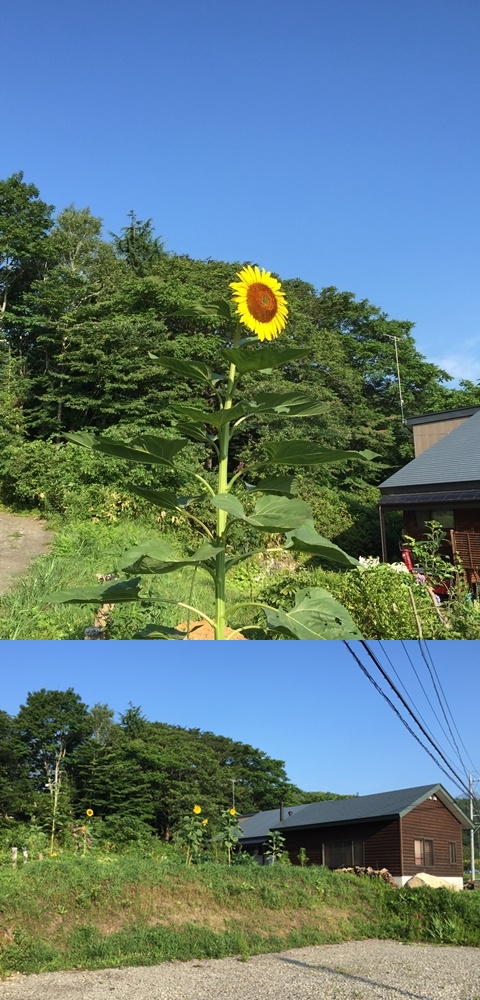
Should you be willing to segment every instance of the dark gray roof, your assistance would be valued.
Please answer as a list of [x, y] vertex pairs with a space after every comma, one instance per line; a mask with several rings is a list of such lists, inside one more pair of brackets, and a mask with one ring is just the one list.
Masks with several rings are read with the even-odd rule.
[[474, 484], [480, 483], [480, 411], [470, 417], [400, 470], [395, 473], [380, 485], [380, 490], [411, 486], [427, 486], [437, 484], [465, 483]]
[[[239, 818], [239, 823], [243, 833], [242, 839], [252, 841], [262, 842], [268, 835], [269, 831], [278, 825], [280, 821], [280, 811], [278, 807], [276, 809], [260, 812], [252, 815]], [[292, 812], [294, 815], [306, 807], [303, 805], [285, 807], [285, 817], [289, 818], [288, 813]]]
[[469, 417], [480, 411], [480, 406], [471, 406], [473, 407], [460, 408], [452, 410], [437, 412], [410, 417], [405, 419], [405, 424], [409, 427], [433, 422], [437, 423], [445, 420], [460, 419], [464, 417]]
[[[271, 829], [282, 831], [292, 829], [351, 823], [405, 815], [432, 795], [436, 796], [456, 817], [464, 829], [469, 829], [472, 825], [446, 790], [439, 784], [435, 784], [337, 800], [330, 800], [298, 806], [285, 811], [285, 819], [280, 822], [278, 809], [260, 813], [240, 821], [244, 836], [240, 840], [251, 841], [265, 839]], [[292, 816], [287, 814], [292, 810]]]

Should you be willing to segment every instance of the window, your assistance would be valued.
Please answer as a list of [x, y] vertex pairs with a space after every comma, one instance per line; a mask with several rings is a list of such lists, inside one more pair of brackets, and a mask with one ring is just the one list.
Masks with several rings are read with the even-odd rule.
[[339, 840], [323, 844], [323, 850], [324, 864], [328, 867], [332, 869], [340, 867], [364, 866], [364, 845], [363, 840], [358, 839], [350, 840]]
[[433, 867], [434, 863], [433, 841], [425, 839], [415, 839], [414, 842], [415, 865], [423, 867]]
[[449, 864], [457, 864], [457, 846], [456, 842], [449, 842]]

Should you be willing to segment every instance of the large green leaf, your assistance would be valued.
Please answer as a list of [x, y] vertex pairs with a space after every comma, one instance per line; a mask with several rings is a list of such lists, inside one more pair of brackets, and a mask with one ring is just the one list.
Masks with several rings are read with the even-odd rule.
[[173, 491], [165, 490], [156, 490], [132, 484], [128, 484], [128, 490], [135, 495], [148, 501], [157, 507], [164, 510], [178, 511], [181, 508], [185, 508], [190, 500], [194, 498], [188, 497], [177, 497]]
[[287, 533], [285, 547], [290, 550], [310, 553], [337, 565], [351, 568], [358, 566], [358, 561], [346, 553], [331, 541], [318, 534], [312, 520], [307, 520], [304, 524]]
[[249, 401], [250, 414], [269, 414], [274, 413], [288, 417], [297, 417], [318, 415], [324, 413], [326, 409], [325, 403], [308, 397], [305, 393], [296, 390], [289, 392], [262, 392]]
[[361, 451], [330, 449], [314, 442], [303, 440], [288, 440], [283, 442], [269, 442], [263, 445], [270, 462], [290, 466], [303, 466], [346, 461], [352, 459], [370, 460], [379, 456], [369, 450]]
[[362, 635], [346, 609], [323, 588], [307, 588], [297, 592], [295, 598], [295, 605], [292, 610], [286, 611], [282, 608], [275, 610], [264, 608], [268, 625], [270, 629], [295, 639], [304, 640], [321, 640], [361, 639]]
[[96, 437], [86, 432], [72, 432], [65, 435], [68, 440], [97, 452], [114, 457], [145, 464], [157, 464], [172, 468], [174, 467], [172, 459], [188, 442], [183, 439], [163, 439], [153, 435], [140, 435], [128, 442], [124, 442], [100, 435]]
[[308, 349], [292, 348], [281, 348], [271, 344], [251, 350], [240, 348], [223, 348], [218, 353], [229, 363], [235, 364], [239, 375], [254, 371], [259, 371], [282, 366], [291, 361], [306, 357], [311, 353]]
[[211, 441], [216, 439], [217, 435], [210, 435], [203, 426], [195, 422], [190, 423], [186, 421], [176, 420], [174, 422], [175, 430], [177, 431], [183, 436], [202, 443], [209, 445]]
[[250, 492], [261, 492], [265, 494], [276, 494], [290, 496], [295, 495], [297, 491], [295, 484], [295, 479], [293, 476], [281, 475], [276, 476], [270, 476], [262, 480], [254, 486], [245, 483], [246, 489]]
[[186, 637], [186, 633], [170, 627], [151, 624], [140, 630], [133, 636], [134, 639], [145, 640], [184, 640]]
[[230, 421], [234, 420], [243, 415], [248, 407], [245, 403], [240, 403], [229, 409], [219, 409], [212, 411], [204, 411], [198, 408], [188, 406], [188, 404], [176, 404], [171, 407], [172, 412], [182, 418], [190, 422], [205, 424], [219, 428]]
[[204, 362], [191, 362], [168, 356], [157, 356], [149, 351], [149, 357], [153, 360], [157, 361], [168, 370], [183, 377], [211, 386], [226, 376], [214, 374]]
[[180, 555], [165, 541], [161, 539], [153, 539], [136, 546], [125, 553], [118, 564], [119, 568], [127, 572], [133, 572], [143, 574], [162, 574], [171, 572], [187, 565], [200, 565], [205, 564], [205, 568], [211, 569], [212, 561], [223, 549], [204, 543], [191, 557]]
[[253, 514], [247, 516], [239, 499], [231, 494], [221, 494], [211, 499], [212, 505], [247, 523], [256, 528], [271, 533], [284, 532], [303, 524], [312, 514], [310, 507], [302, 500], [295, 497], [291, 499], [283, 496], [267, 495], [258, 499]]
[[54, 592], [43, 599], [45, 603], [90, 604], [100, 605], [110, 603], [122, 603], [139, 600], [139, 590], [140, 578], [118, 582], [107, 586], [103, 584], [92, 587], [81, 587], [68, 590]]

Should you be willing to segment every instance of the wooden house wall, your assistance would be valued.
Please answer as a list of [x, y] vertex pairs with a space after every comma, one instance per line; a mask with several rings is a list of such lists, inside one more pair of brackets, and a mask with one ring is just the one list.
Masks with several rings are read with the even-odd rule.
[[413, 429], [415, 457], [417, 457], [448, 434], [466, 421], [467, 416], [453, 418], [413, 425]]
[[299, 864], [298, 855], [301, 848], [305, 848], [310, 864], [323, 864], [322, 844], [337, 841], [362, 839], [364, 843], [364, 864], [377, 869], [385, 867], [394, 875], [401, 875], [400, 836], [399, 819], [384, 821], [367, 822], [345, 825], [331, 826], [284, 831], [285, 845], [293, 864]]
[[[460, 823], [438, 799], [428, 799], [401, 819], [403, 867], [403, 874], [407, 875], [426, 870], [430, 873], [441, 877], [450, 876], [458, 877], [463, 875], [462, 846], [462, 829]], [[415, 865], [414, 839], [424, 839], [433, 840], [434, 858], [434, 865], [427, 868]], [[457, 850], [457, 863], [451, 865], [449, 855], [449, 841], [455, 842]]]

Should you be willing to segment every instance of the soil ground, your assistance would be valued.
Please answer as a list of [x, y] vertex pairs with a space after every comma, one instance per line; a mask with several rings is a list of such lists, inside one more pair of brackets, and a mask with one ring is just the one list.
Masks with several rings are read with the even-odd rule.
[[9, 589], [17, 578], [23, 575], [29, 567], [33, 559], [47, 551], [51, 543], [53, 535], [52, 531], [46, 529], [46, 522], [32, 517], [16, 515], [0, 512], [0, 595]]

